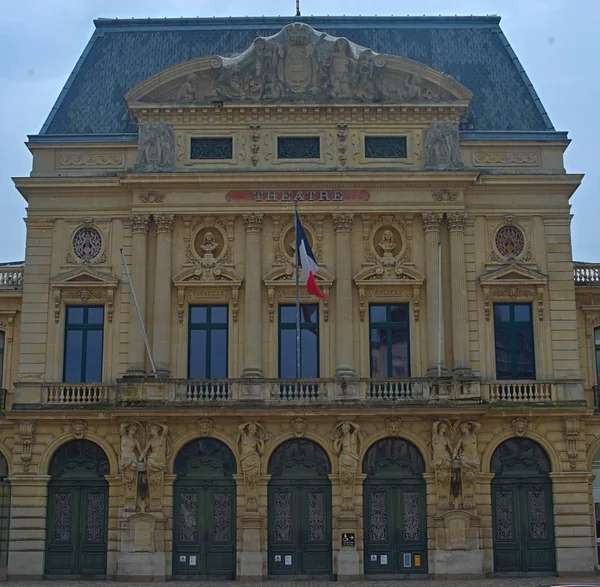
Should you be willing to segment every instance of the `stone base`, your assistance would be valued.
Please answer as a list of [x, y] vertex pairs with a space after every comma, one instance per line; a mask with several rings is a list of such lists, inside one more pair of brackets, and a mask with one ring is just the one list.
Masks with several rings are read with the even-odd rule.
[[468, 550], [438, 550], [432, 552], [432, 577], [440, 579], [470, 579], [475, 578], [480, 579], [484, 578], [483, 565], [483, 551], [479, 550], [470, 551]]
[[595, 575], [596, 556], [594, 548], [588, 547], [582, 547], [578, 548], [557, 548], [556, 551], [557, 574], [560, 576], [572, 576]]
[[263, 581], [265, 578], [263, 574], [264, 562], [264, 557], [263, 553], [257, 552], [243, 552], [239, 554], [239, 573], [238, 580], [243, 581]]
[[42, 551], [22, 551], [10, 550], [8, 558], [8, 576], [10, 580], [40, 580], [43, 578], [45, 553]]
[[340, 551], [337, 556], [338, 566], [337, 572], [338, 580], [361, 580], [360, 567], [360, 553], [354, 550], [349, 552]]
[[166, 581], [166, 575], [165, 553], [120, 553], [117, 559], [117, 570], [116, 579], [126, 581]]

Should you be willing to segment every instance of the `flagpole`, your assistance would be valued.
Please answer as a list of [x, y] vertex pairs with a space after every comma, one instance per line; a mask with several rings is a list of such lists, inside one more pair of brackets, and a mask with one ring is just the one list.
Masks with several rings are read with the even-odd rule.
[[299, 220], [298, 213], [298, 201], [295, 199], [295, 242], [296, 246], [295, 250], [296, 278], [296, 343], [296, 379], [300, 379], [301, 374], [300, 371], [300, 314], [299, 285], [299, 257], [298, 234], [298, 224]]

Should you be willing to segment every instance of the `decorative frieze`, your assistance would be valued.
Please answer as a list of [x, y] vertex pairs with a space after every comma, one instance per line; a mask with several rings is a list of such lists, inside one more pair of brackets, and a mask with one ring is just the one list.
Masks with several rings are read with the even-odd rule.
[[457, 200], [459, 196], [459, 192], [455, 190], [449, 189], [443, 188], [445, 189], [440, 189], [432, 191], [432, 196], [433, 200], [440, 202], [453, 202]]
[[443, 213], [435, 212], [426, 212], [421, 215], [423, 226], [424, 232], [439, 231], [441, 224], [443, 220]]
[[74, 169], [117, 169], [124, 168], [125, 164], [125, 159], [124, 154], [120, 153], [89, 154], [81, 153], [59, 153], [57, 157], [57, 168]]
[[153, 191], [149, 191], [145, 192], [141, 192], [138, 194], [138, 198], [141, 203], [152, 204], [156, 204], [163, 203], [165, 200], [167, 195], [165, 192]]
[[475, 166], [521, 166], [530, 167], [539, 165], [538, 152], [504, 152], [500, 151], [488, 152], [482, 151], [480, 152], [475, 152], [473, 156], [473, 162]]

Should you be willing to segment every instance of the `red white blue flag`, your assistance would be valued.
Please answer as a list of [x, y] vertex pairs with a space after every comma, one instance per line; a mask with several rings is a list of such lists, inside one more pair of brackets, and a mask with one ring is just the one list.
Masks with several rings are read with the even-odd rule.
[[297, 212], [295, 216], [296, 226], [296, 248], [298, 265], [301, 269], [301, 275], [304, 283], [309, 294], [322, 298], [326, 297], [319, 289], [315, 278], [318, 268], [314, 254], [301, 224]]

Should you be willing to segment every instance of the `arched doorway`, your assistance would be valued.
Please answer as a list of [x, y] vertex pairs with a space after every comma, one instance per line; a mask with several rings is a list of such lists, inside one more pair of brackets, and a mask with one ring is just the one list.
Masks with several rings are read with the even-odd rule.
[[268, 471], [271, 476], [268, 488], [268, 575], [281, 576], [329, 577], [332, 573], [331, 501], [331, 484], [328, 476], [331, 471], [331, 464], [324, 449], [312, 440], [299, 438], [285, 441], [274, 451], [269, 461]]
[[107, 546], [108, 484], [104, 476], [109, 474], [109, 463], [106, 454], [97, 444], [87, 440], [74, 440], [60, 447], [51, 459], [49, 470], [51, 480], [48, 487], [45, 574], [54, 576], [96, 576], [101, 577], [106, 575]]
[[234, 579], [236, 566], [236, 486], [233, 476], [236, 472], [236, 461], [233, 453], [224, 443], [214, 438], [198, 438], [186, 444], [177, 455], [174, 466], [174, 472], [177, 476], [174, 488], [173, 564], [173, 576], [181, 577]]
[[494, 548], [494, 570], [498, 573], [551, 573], [555, 571], [554, 525], [552, 507], [552, 485], [549, 476], [551, 465], [548, 455], [538, 443], [525, 437], [513, 437], [498, 445], [492, 456], [490, 469], [495, 475], [492, 481], [492, 505]]
[[424, 460], [418, 448], [409, 441], [399, 438], [384, 438], [372, 445], [365, 455], [362, 466], [362, 472], [367, 475], [363, 487], [364, 527], [364, 557], [365, 575], [427, 574], [426, 490], [423, 475], [425, 468]]

